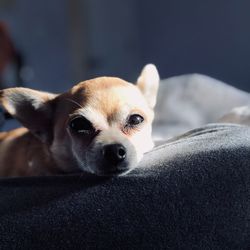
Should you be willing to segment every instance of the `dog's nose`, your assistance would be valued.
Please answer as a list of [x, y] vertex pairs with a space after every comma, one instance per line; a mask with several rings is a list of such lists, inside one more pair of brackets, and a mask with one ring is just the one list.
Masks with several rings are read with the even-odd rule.
[[103, 148], [103, 156], [106, 161], [111, 164], [115, 165], [125, 160], [126, 156], [126, 151], [125, 147], [121, 144], [108, 144], [110, 145], [105, 145]]

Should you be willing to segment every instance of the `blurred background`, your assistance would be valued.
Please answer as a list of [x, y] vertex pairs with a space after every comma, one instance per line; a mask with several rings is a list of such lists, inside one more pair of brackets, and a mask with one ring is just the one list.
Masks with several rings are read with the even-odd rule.
[[134, 82], [143, 65], [150, 62], [156, 64], [162, 78], [195, 72], [205, 74], [226, 82], [241, 89], [250, 91], [250, 1], [244, 0], [209, 0], [205, 1], [197, 0], [87, 0], [45, 0], [41, 1], [25, 0], [0, 0], [0, 80], [1, 88], [16, 85], [57, 92], [64, 91], [79, 81], [101, 75], [118, 76]]

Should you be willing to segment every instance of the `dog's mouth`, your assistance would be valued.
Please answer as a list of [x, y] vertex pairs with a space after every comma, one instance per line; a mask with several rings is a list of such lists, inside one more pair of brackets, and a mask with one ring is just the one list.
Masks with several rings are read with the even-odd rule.
[[95, 173], [96, 175], [101, 176], [116, 176], [126, 174], [128, 172], [129, 172], [130, 169], [128, 168], [124, 169], [116, 169], [103, 171], [99, 171]]
[[105, 144], [99, 143], [93, 144], [86, 154], [86, 158], [81, 160], [86, 164], [83, 164], [82, 170], [86, 171], [97, 176], [108, 176], [106, 177], [124, 175], [137, 165], [137, 159], [136, 152], [133, 146], [128, 142], [124, 143], [120, 143], [114, 142], [116, 143]]

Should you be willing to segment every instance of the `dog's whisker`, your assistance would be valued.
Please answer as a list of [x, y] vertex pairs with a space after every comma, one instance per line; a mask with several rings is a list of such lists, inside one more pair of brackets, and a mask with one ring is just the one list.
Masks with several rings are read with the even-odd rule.
[[66, 100], [73, 103], [77, 105], [78, 107], [82, 108], [84, 107], [77, 102], [69, 98], [66, 98]]

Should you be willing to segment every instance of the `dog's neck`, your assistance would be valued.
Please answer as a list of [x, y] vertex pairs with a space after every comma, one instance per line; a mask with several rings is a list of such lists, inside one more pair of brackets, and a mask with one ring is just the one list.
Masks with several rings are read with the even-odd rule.
[[43, 175], [60, 174], [61, 172], [53, 158], [49, 150], [49, 147], [38, 139], [25, 128], [20, 128], [8, 132], [2, 133], [0, 137], [0, 176], [30, 176]]

